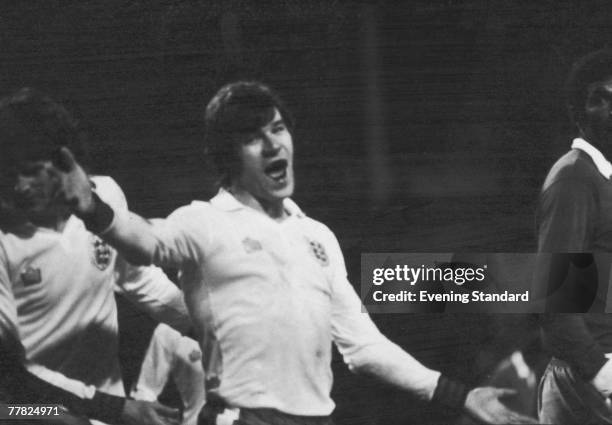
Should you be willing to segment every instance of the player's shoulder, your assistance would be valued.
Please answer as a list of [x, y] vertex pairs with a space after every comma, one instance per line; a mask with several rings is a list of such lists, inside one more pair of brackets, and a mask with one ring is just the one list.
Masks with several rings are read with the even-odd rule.
[[543, 186], [543, 191], [547, 189], [554, 184], [564, 182], [579, 184], [590, 184], [601, 179], [601, 175], [590, 157], [584, 152], [578, 149], [572, 149], [558, 159], [552, 167], [547, 176]]
[[195, 200], [190, 203], [177, 208], [169, 215], [169, 219], [181, 221], [186, 223], [191, 222], [202, 222], [202, 220], [212, 220], [216, 214], [215, 210], [208, 201]]
[[101, 199], [113, 207], [125, 209], [127, 208], [127, 200], [123, 191], [117, 182], [113, 178], [109, 176], [95, 175], [90, 178], [96, 192]]
[[323, 237], [335, 239], [335, 235], [331, 229], [324, 223], [308, 215], [291, 199], [287, 198], [284, 202], [284, 205], [294, 219], [299, 220], [301, 226], [303, 226], [310, 234], [317, 234]]

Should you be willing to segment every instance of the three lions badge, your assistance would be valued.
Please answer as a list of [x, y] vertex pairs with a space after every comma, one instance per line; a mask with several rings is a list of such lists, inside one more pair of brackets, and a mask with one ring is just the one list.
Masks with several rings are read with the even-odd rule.
[[323, 268], [329, 265], [329, 258], [326, 252], [324, 245], [317, 241], [308, 239], [309, 247], [310, 245], [310, 250], [313, 255]]

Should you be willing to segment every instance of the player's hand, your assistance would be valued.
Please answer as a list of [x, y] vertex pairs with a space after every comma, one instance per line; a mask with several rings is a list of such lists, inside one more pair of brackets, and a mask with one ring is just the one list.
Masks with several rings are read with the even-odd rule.
[[92, 186], [88, 176], [75, 159], [71, 151], [67, 147], [62, 147], [58, 152], [57, 156], [54, 161], [61, 184], [61, 196], [66, 203], [71, 207], [74, 213], [79, 214], [86, 214], [92, 212], [95, 207], [94, 199], [92, 193]]
[[157, 402], [150, 402], [138, 400], [132, 400], [128, 399], [125, 403], [121, 418], [126, 425], [179, 425], [181, 420], [180, 413], [178, 409], [168, 407]]
[[478, 387], [473, 389], [469, 392], [465, 403], [465, 407], [468, 413], [481, 422], [489, 424], [534, 424], [538, 423], [537, 419], [516, 412], [506, 407], [499, 399], [517, 394], [515, 390], [490, 387]]
[[612, 360], [608, 359], [604, 366], [602, 367], [591, 381], [594, 387], [601, 393], [603, 397], [607, 398], [612, 395]]

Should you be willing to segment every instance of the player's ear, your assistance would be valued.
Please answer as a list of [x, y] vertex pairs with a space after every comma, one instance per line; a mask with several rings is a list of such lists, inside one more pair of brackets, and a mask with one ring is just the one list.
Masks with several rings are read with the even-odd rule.
[[69, 172], [73, 170], [76, 166], [76, 161], [71, 151], [66, 146], [60, 146], [53, 154], [52, 163], [60, 170], [64, 172]]

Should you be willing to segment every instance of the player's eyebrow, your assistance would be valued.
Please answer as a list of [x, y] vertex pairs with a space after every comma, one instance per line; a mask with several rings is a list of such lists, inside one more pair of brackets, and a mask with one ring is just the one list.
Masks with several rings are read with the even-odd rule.
[[270, 125], [273, 126], [284, 125], [286, 126], [285, 120], [282, 117], [278, 119], [273, 121]]

